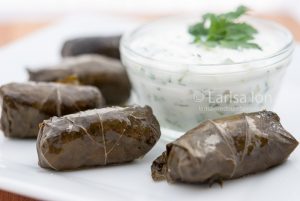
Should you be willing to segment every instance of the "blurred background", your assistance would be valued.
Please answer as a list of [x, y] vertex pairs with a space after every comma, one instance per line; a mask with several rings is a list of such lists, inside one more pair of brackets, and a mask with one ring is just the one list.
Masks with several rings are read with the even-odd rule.
[[0, 0], [0, 45], [6, 44], [35, 30], [48, 25], [67, 16], [92, 14], [97, 15], [105, 15], [130, 16], [146, 20], [164, 16], [185, 13], [200, 13], [204, 11], [211, 10], [217, 11], [228, 10], [242, 4], [247, 6], [252, 9], [254, 14], [273, 19], [289, 27], [299, 40], [298, 31], [300, 28], [300, 13], [299, 0], [228, 0], [224, 1], [216, 0], [25, 0]]
[[27, 1], [19, 0], [1, 0], [1, 5], [0, 9], [1, 17], [5, 19], [14, 18], [14, 19], [27, 17], [28, 18], [42, 18], [75, 13], [80, 12], [113, 12], [131, 14], [141, 14], [143, 15], [148, 14], [152, 15], [157, 14], [164, 14], [180, 12], [190, 12], [197, 11], [209, 8], [222, 9], [228, 9], [240, 4], [246, 5], [260, 12], [270, 12], [293, 13], [297, 14], [298, 0], [231, 0], [226, 0], [226, 3], [222, 2], [222, 3], [218, 0], [142, 0], [25, 0]]

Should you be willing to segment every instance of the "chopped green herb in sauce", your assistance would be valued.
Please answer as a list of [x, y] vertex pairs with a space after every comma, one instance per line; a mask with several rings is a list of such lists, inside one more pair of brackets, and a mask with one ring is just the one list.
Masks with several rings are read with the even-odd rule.
[[213, 47], [220, 46], [225, 48], [236, 49], [248, 48], [259, 49], [263, 49], [257, 44], [250, 41], [254, 39], [254, 35], [257, 34], [257, 30], [249, 24], [243, 22], [237, 21], [240, 17], [246, 14], [248, 10], [248, 8], [244, 6], [240, 6], [234, 11], [222, 14], [217, 15], [212, 13], [208, 13], [202, 16], [202, 21], [195, 24], [189, 27], [189, 33], [194, 36], [194, 43], [203, 45], [207, 47]]

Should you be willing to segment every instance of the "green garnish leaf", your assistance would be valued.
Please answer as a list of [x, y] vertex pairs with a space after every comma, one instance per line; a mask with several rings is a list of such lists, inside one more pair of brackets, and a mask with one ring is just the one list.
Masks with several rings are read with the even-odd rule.
[[258, 44], [252, 42], [250, 41], [254, 39], [254, 35], [257, 34], [257, 30], [249, 24], [242, 22], [238, 22], [237, 20], [248, 12], [248, 8], [244, 6], [240, 6], [234, 11], [217, 15], [212, 13], [208, 13], [202, 16], [202, 21], [195, 24], [189, 27], [189, 33], [194, 36], [194, 43], [201, 44], [207, 47], [211, 47], [222, 46], [222, 47], [234, 49], [249, 48], [262, 50]]

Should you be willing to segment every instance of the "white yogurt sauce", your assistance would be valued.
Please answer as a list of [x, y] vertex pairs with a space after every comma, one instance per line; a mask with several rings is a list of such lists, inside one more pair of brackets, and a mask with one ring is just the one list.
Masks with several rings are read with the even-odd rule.
[[[121, 45], [122, 61], [127, 70], [140, 104], [146, 104], [151, 106], [162, 127], [169, 128], [179, 131], [187, 131], [203, 121], [237, 113], [258, 111], [264, 109], [271, 109], [276, 98], [281, 80], [290, 61], [292, 49], [291, 43], [292, 39], [290, 33], [280, 26], [269, 21], [249, 19], [249, 23], [259, 31], [252, 42], [261, 46], [262, 50], [252, 49], [241, 49], [237, 50], [219, 47], [208, 48], [192, 43], [194, 37], [188, 33], [188, 27], [196, 23], [199, 18], [176, 17], [169, 20], [161, 20], [144, 26], [125, 37]], [[179, 136], [173, 136], [174, 139]]]
[[262, 48], [262, 50], [254, 49], [239, 49], [239, 50], [220, 47], [208, 48], [198, 44], [193, 44], [193, 36], [188, 33], [188, 27], [196, 22], [184, 21], [180, 21], [176, 24], [168, 25], [164, 23], [157, 23], [155, 29], [150, 29], [145, 33], [137, 38], [130, 44], [130, 48], [144, 56], [157, 60], [172, 62], [178, 62], [187, 64], [220, 64], [237, 63], [264, 58], [273, 54], [283, 48], [286, 43], [286, 36], [279, 32], [274, 31], [274, 27], [259, 24], [254, 21], [251, 24], [258, 30], [258, 34], [255, 35], [255, 39], [252, 42], [259, 44]]

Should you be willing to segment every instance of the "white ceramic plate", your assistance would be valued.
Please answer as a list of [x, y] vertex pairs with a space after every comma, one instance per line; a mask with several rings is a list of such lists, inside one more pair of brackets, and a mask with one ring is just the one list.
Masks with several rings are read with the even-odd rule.
[[[199, 185], [169, 184], [165, 182], [156, 183], [151, 180], [150, 167], [152, 162], [164, 149], [163, 143], [159, 142], [150, 153], [143, 158], [128, 164], [117, 166], [103, 167], [67, 172], [53, 172], [38, 167], [35, 140], [26, 140], [6, 139], [0, 132], [0, 188], [9, 191], [44, 200], [94, 201], [98, 200], [123, 201], [147, 201], [154, 200], [158, 201], [195, 200], [215, 201], [219, 200], [226, 201], [257, 200], [255, 201], [280, 200], [299, 201], [300, 161], [300, 148], [296, 149], [287, 162], [280, 166], [263, 173], [249, 176], [243, 178], [225, 182], [223, 188], [215, 184], [211, 189], [206, 185]], [[72, 17], [23, 39], [0, 50], [0, 84], [12, 81], [22, 81], [26, 80], [25, 66], [35, 66], [57, 62], [59, 58], [59, 51], [62, 41], [69, 37], [88, 34], [109, 34], [119, 32], [138, 24], [128, 19], [121, 19], [109, 17], [100, 17], [90, 16], [88, 17]], [[282, 118], [282, 124], [300, 140], [299, 111], [300, 95], [299, 91], [300, 83], [300, 47], [297, 46], [293, 62], [288, 71], [275, 110]]]

